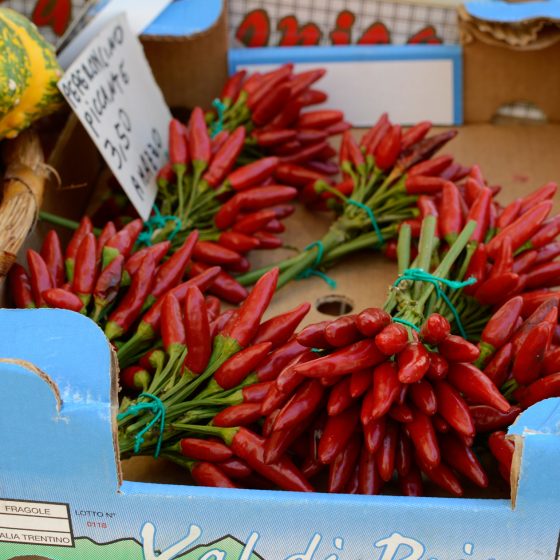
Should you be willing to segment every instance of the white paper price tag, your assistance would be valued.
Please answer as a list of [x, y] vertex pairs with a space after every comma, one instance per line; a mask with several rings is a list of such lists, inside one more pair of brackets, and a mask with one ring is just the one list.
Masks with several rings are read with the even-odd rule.
[[168, 138], [168, 126], [171, 116], [162, 94], [155, 81], [139, 41], [131, 29], [125, 15], [121, 14], [110, 21], [69, 67], [58, 84], [60, 90], [84, 126], [142, 218], [147, 221], [158, 191], [155, 180], [157, 171], [166, 161]]

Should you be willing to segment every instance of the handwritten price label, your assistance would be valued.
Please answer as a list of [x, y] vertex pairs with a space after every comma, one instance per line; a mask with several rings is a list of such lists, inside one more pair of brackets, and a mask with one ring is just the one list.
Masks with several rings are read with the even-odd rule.
[[59, 82], [58, 87], [82, 123], [142, 218], [147, 221], [158, 190], [155, 180], [158, 169], [166, 162], [168, 123], [172, 116], [154, 79], [140, 43], [131, 29], [125, 15], [121, 14], [111, 20], [81, 54], [77, 57]]

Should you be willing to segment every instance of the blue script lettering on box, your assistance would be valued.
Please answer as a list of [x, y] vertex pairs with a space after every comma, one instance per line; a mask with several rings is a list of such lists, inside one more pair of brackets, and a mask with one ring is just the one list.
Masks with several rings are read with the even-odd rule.
[[560, 494], [560, 399], [549, 399], [527, 410], [510, 430], [523, 444], [515, 508], [509, 500], [481, 499], [413, 498], [394, 496], [358, 496], [209, 488], [119, 481], [113, 433], [117, 407], [109, 346], [102, 332], [88, 318], [63, 310], [45, 309], [37, 310], [0, 310], [0, 376], [2, 451], [0, 455], [0, 558], [9, 560], [34, 556], [58, 560], [431, 560], [559, 560], [558, 537], [560, 522], [555, 514]]

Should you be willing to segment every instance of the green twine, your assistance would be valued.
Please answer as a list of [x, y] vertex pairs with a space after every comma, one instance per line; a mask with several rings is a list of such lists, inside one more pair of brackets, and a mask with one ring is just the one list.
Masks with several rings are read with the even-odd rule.
[[210, 127], [210, 134], [213, 139], [218, 133], [220, 133], [223, 129], [224, 115], [226, 108], [225, 104], [218, 98], [213, 100], [212, 105], [216, 110], [218, 116], [218, 120], [212, 123]]
[[315, 262], [312, 267], [307, 268], [298, 275], [297, 279], [306, 279], [312, 276], [317, 276], [324, 280], [332, 289], [336, 289], [337, 285], [336, 281], [323, 272], [316, 270], [316, 268], [321, 262], [323, 258], [324, 252], [324, 246], [322, 241], [317, 241], [310, 244], [304, 248], [304, 252], [305, 251], [314, 247], [318, 248], [317, 258], [316, 256]]
[[392, 320], [394, 322], [400, 323], [409, 327], [418, 332], [420, 332], [420, 328], [411, 322], [401, 318], [395, 317], [393, 317]]
[[163, 228], [168, 222], [173, 221], [176, 225], [172, 232], [168, 235], [168, 239], [171, 241], [181, 229], [182, 223], [180, 218], [173, 215], [167, 216], [163, 216], [155, 203], [153, 209], [153, 215], [144, 224], [147, 231], [140, 232], [137, 242], [148, 246], [152, 246], [152, 236], [155, 230]]
[[407, 268], [402, 274], [394, 283], [394, 286], [398, 286], [399, 283], [404, 280], [421, 281], [431, 283], [435, 288], [437, 297], [442, 298], [451, 311], [458, 327], [460, 333], [463, 338], [466, 338], [466, 334], [458, 313], [455, 307], [452, 303], [449, 298], [441, 288], [440, 283], [453, 290], [460, 289], [472, 284], [476, 283], [476, 279], [472, 277], [465, 281], [456, 281], [438, 277], [418, 268]]
[[148, 431], [158, 422], [160, 423], [159, 434], [154, 456], [157, 458], [160, 452], [163, 439], [163, 435], [165, 426], [165, 419], [166, 411], [165, 406], [159, 398], [152, 394], [143, 392], [138, 396], [152, 399], [152, 402], [138, 402], [130, 407], [125, 412], [118, 414], [117, 419], [120, 420], [128, 416], [134, 415], [143, 410], [148, 410], [152, 412], [154, 416], [152, 420], [135, 436], [135, 441], [134, 452], [138, 453], [144, 440], [144, 434]]
[[366, 205], [353, 199], [350, 198], [345, 201], [363, 210], [368, 216], [373, 226], [375, 232], [380, 242], [380, 244], [384, 244], [384, 239], [372, 209]]

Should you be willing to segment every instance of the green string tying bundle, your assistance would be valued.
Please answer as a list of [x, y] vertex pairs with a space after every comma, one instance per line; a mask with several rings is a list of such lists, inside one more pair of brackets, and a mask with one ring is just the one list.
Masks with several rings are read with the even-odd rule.
[[167, 238], [171, 241], [178, 234], [182, 226], [182, 222], [180, 218], [176, 216], [163, 216], [155, 203], [153, 209], [153, 214], [144, 224], [146, 231], [141, 232], [138, 238], [137, 243], [148, 246], [152, 246], [152, 236], [155, 230], [164, 228], [168, 222], [172, 221], [176, 223], [175, 227]]

